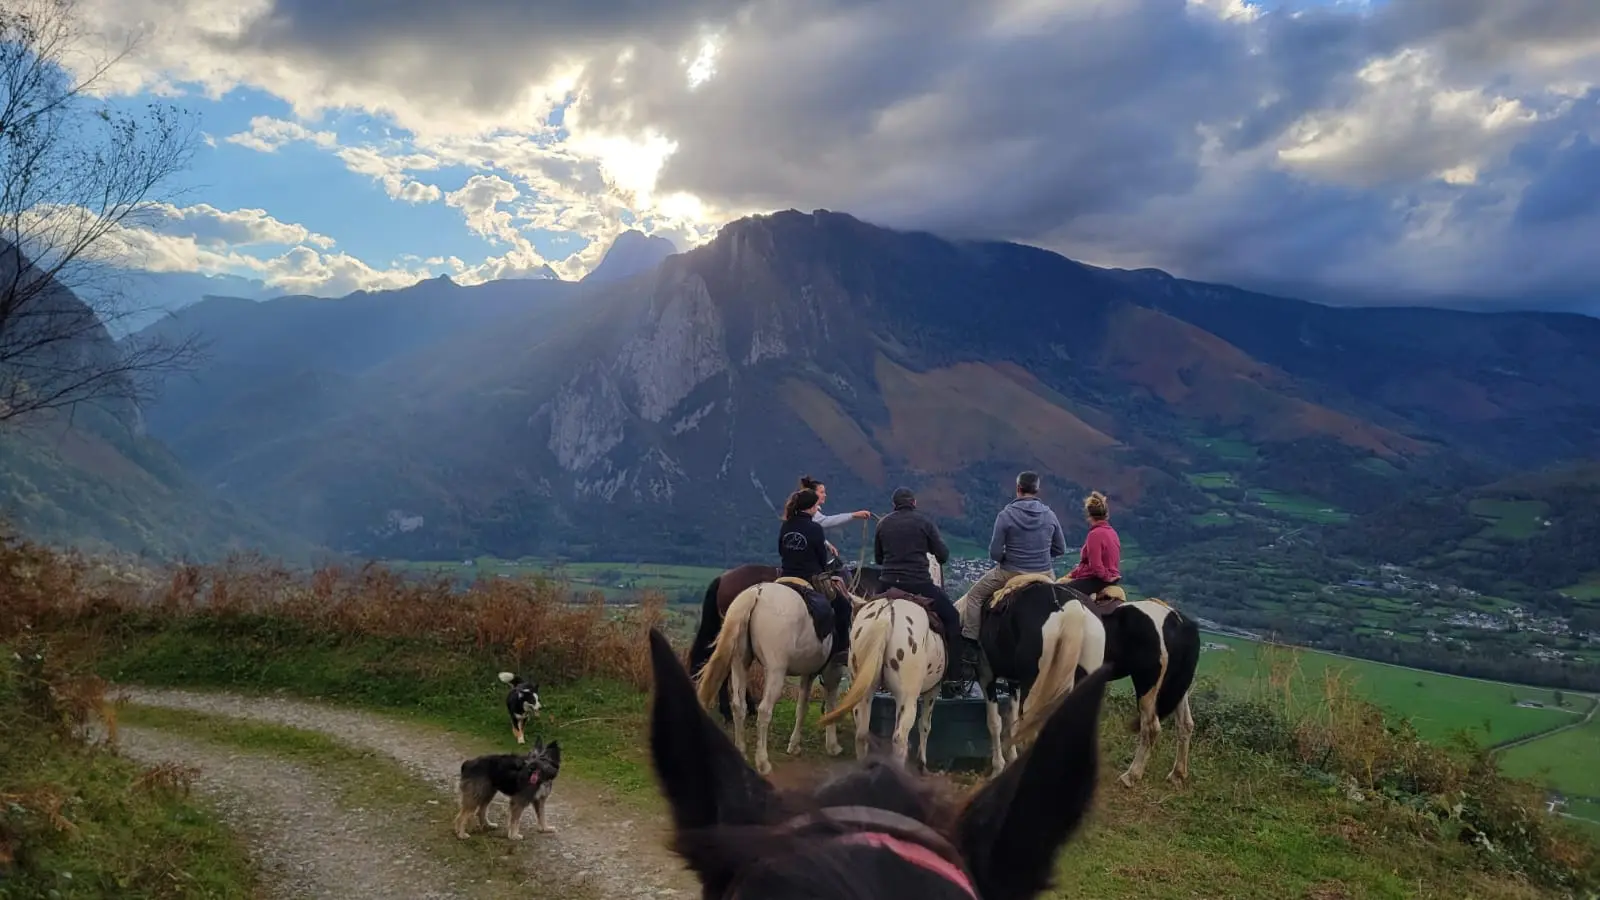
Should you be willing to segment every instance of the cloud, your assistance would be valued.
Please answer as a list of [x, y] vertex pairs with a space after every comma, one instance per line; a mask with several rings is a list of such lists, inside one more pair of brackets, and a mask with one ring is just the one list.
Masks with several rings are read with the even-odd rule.
[[[305, 124], [326, 110], [358, 109], [393, 121], [392, 140], [380, 147], [335, 149], [305, 125], [296, 127], [401, 200], [450, 202], [471, 229], [505, 245], [511, 272], [537, 261], [522, 235], [533, 229], [573, 232], [593, 243], [553, 266], [564, 274], [582, 273], [616, 232], [635, 224], [692, 245], [734, 215], [786, 207], [840, 209], [886, 225], [1035, 243], [1108, 265], [1158, 265], [1180, 274], [1311, 294], [1324, 299], [1592, 295], [1600, 283], [1592, 162], [1600, 139], [1600, 4], [1553, 0], [1437, 0], [1261, 5], [1242, 0], [818, 0], [690, 0], [645, 4], [612, 0], [466, 0], [446, 5], [413, 0], [82, 0], [110, 32], [152, 22], [155, 32], [111, 87], [121, 90], [197, 85], [214, 96], [243, 84], [281, 96]], [[409, 157], [476, 173], [450, 195], [410, 177]], [[291, 129], [253, 122], [244, 146], [280, 147]]]
[[325, 149], [337, 146], [337, 136], [331, 131], [313, 131], [297, 123], [266, 116], [254, 116], [250, 122], [250, 129], [227, 137], [225, 141], [262, 152], [271, 153], [290, 143], [307, 142]]
[[197, 245], [212, 248], [261, 244], [295, 245], [308, 244], [326, 249], [335, 245], [332, 238], [313, 232], [301, 225], [282, 222], [261, 209], [220, 210], [207, 204], [181, 207], [157, 203], [151, 211], [156, 222], [150, 230], [171, 236], [192, 238]]

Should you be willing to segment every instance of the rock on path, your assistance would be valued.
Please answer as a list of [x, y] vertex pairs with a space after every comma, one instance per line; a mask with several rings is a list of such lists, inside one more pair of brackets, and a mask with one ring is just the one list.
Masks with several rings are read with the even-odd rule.
[[200, 768], [194, 783], [197, 790], [213, 800], [223, 818], [245, 838], [251, 857], [262, 872], [269, 897], [357, 900], [415, 897], [421, 900], [455, 900], [468, 896], [452, 885], [447, 874], [418, 848], [406, 846], [386, 831], [384, 822], [352, 814], [335, 803], [336, 791], [314, 772], [264, 755], [232, 751], [143, 728], [121, 727], [117, 741], [124, 755], [147, 764], [182, 762]]
[[[559, 859], [575, 881], [592, 883], [602, 897], [613, 898], [696, 897], [701, 889], [679, 859], [665, 848], [663, 823], [640, 821], [637, 813], [603, 797], [597, 789], [570, 776], [560, 779], [547, 806], [546, 822], [559, 830], [554, 834], [539, 834], [533, 827], [532, 810], [525, 813], [523, 852], [536, 869]], [[372, 713], [283, 698], [122, 686], [113, 693], [137, 704], [220, 715], [318, 732], [351, 746], [387, 755], [427, 783], [454, 798], [461, 761], [483, 752], [468, 739]], [[507, 813], [505, 798], [497, 797], [490, 819], [503, 826]], [[503, 827], [492, 833], [474, 832], [474, 840], [504, 840]], [[456, 840], [448, 831], [441, 831], [440, 839]], [[609, 810], [626, 809], [620, 816]]]

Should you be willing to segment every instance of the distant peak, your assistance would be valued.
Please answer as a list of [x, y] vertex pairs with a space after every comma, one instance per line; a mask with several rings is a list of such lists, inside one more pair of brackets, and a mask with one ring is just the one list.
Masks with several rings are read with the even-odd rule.
[[625, 280], [653, 269], [668, 257], [680, 252], [676, 245], [668, 238], [658, 235], [647, 235], [636, 229], [630, 229], [621, 233], [615, 238], [598, 265], [582, 279], [586, 282], [604, 282]]

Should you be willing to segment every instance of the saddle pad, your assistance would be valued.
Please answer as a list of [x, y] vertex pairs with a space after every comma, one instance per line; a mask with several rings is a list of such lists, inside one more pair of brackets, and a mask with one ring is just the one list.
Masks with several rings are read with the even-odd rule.
[[816, 637], [819, 642], [835, 631], [835, 615], [832, 605], [826, 596], [819, 591], [809, 582], [795, 577], [783, 577], [774, 582], [794, 589], [804, 601], [812, 621]]
[[1043, 573], [1029, 573], [1012, 577], [999, 589], [992, 596], [988, 605], [992, 608], [998, 608], [1007, 597], [1015, 591], [1030, 584], [1037, 583], [1053, 583], [1051, 576]]
[[932, 605], [934, 601], [930, 598], [908, 592], [898, 587], [891, 587], [874, 599], [904, 600], [912, 602], [923, 608], [927, 614], [931, 631], [935, 634], [942, 637], [944, 633], [943, 620], [934, 612]]

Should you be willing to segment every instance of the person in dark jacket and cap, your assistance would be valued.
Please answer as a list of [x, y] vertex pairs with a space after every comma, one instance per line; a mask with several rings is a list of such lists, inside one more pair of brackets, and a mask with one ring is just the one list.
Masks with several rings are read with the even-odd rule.
[[900, 486], [892, 495], [893, 511], [879, 521], [874, 538], [874, 560], [880, 566], [879, 585], [884, 591], [894, 586], [905, 592], [930, 599], [943, 627], [946, 652], [945, 681], [967, 680], [958, 675], [960, 619], [952, 601], [942, 587], [933, 583], [926, 556], [931, 553], [941, 566], [948, 563], [950, 553], [934, 522], [916, 508], [915, 494], [908, 488]]

